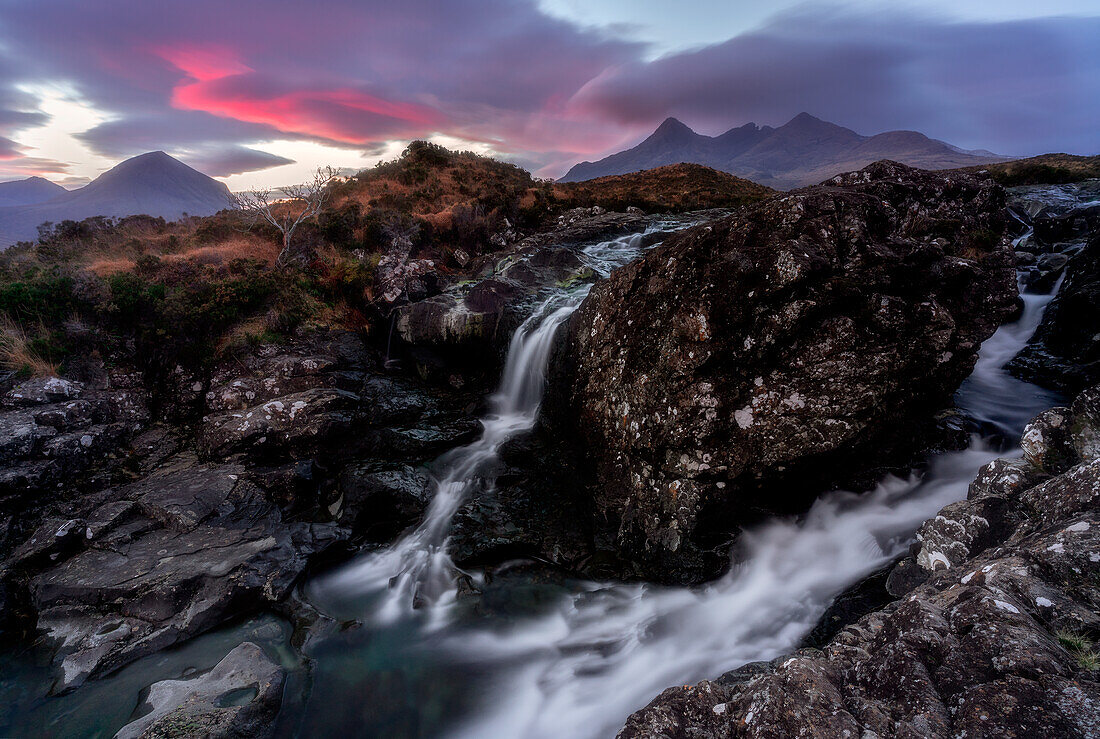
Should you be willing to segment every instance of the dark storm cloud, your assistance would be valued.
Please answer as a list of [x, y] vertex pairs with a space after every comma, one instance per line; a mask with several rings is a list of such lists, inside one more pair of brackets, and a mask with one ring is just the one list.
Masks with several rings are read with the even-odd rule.
[[623, 123], [656, 121], [670, 114], [716, 129], [751, 121], [770, 124], [782, 123], [801, 110], [868, 134], [895, 129], [915, 129], [953, 143], [1015, 153], [1067, 150], [1096, 153], [1100, 145], [1100, 18], [1056, 18], [1005, 23], [954, 23], [903, 15], [864, 16], [806, 10], [778, 17], [765, 28], [704, 49], [626, 65], [591, 84], [573, 100], [577, 109]]

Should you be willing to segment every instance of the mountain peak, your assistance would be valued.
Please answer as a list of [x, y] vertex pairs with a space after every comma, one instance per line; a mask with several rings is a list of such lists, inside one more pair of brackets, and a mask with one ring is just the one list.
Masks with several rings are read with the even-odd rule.
[[650, 137], [652, 139], [656, 138], [663, 139], [680, 138], [693, 137], [697, 135], [690, 127], [673, 117], [668, 117], [659, 126]]

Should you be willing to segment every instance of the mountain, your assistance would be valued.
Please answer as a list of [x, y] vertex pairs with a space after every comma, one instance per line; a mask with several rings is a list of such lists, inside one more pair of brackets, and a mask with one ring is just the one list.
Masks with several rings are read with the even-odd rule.
[[225, 185], [193, 169], [163, 152], [158, 151], [140, 155], [120, 163], [84, 187], [73, 191], [66, 191], [47, 201], [29, 205], [0, 208], [0, 247], [8, 246], [18, 241], [36, 239], [38, 226], [44, 222], [77, 221], [94, 216], [120, 217], [142, 214], [173, 220], [185, 215], [209, 215], [232, 206], [231, 194]]
[[865, 137], [850, 129], [824, 121], [804, 112], [777, 129], [749, 123], [714, 137], [699, 134], [675, 118], [667, 118], [653, 134], [635, 147], [609, 156], [596, 162], [581, 162], [571, 169], [559, 182], [575, 182], [600, 177], [623, 174], [681, 162], [698, 163], [779, 189], [786, 189], [819, 183], [840, 172], [857, 170], [876, 160], [889, 159], [925, 169], [946, 169], [1003, 161], [1007, 159], [984, 151], [966, 151], [913, 131], [894, 131]]
[[41, 177], [34, 176], [21, 180], [0, 183], [0, 207], [29, 205], [44, 202], [68, 192], [65, 188]]

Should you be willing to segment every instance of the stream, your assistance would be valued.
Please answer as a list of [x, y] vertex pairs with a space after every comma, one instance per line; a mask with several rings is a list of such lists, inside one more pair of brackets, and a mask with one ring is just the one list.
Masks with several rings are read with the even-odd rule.
[[[536, 602], [505, 617], [470, 613], [457, 599], [456, 568], [446, 553], [449, 522], [472, 485], [494, 483], [479, 476], [506, 440], [531, 428], [537, 416], [553, 334], [579, 304], [589, 287], [550, 295], [514, 335], [501, 382], [479, 440], [446, 456], [429, 513], [419, 528], [385, 551], [368, 555], [308, 584], [306, 595], [325, 612], [365, 623], [359, 632], [319, 646], [313, 698], [291, 734], [315, 737], [346, 730], [360, 735], [486, 737], [612, 737], [628, 716], [667, 687], [714, 677], [748, 662], [774, 658], [796, 647], [839, 592], [905, 551], [918, 525], [949, 503], [963, 499], [979, 467], [1004, 454], [1005, 440], [1014, 445], [1028, 419], [1058, 402], [1057, 396], [1008, 375], [1002, 368], [1034, 332], [1052, 295], [1026, 295], [1020, 320], [1002, 327], [983, 346], [974, 372], [958, 392], [957, 405], [995, 438], [974, 437], [968, 449], [935, 455], [920, 475], [887, 478], [865, 494], [838, 491], [822, 496], [804, 516], [773, 520], [744, 531], [738, 563], [718, 581], [696, 588], [574, 581], [566, 588], [513, 583], [515, 600]], [[393, 705], [368, 707], [344, 700], [334, 709], [332, 697], [360, 677], [373, 686], [379, 677], [366, 674], [372, 664], [392, 673], [403, 691]], [[605, 271], [638, 255], [638, 242], [628, 237], [585, 249]], [[363, 701], [376, 697], [364, 689]]]
[[[1009, 376], [1002, 368], [1033, 334], [1052, 295], [1024, 295], [1023, 314], [984, 343], [974, 372], [957, 393], [957, 405], [984, 431], [964, 450], [934, 455], [918, 474], [886, 478], [866, 494], [838, 491], [825, 494], [802, 516], [769, 520], [746, 529], [740, 540], [737, 563], [719, 580], [694, 588], [548, 578], [521, 565], [490, 580], [477, 571], [460, 572], [448, 554], [452, 519], [474, 486], [493, 487], [494, 462], [502, 444], [536, 424], [555, 333], [580, 304], [592, 285], [579, 284], [546, 289], [512, 338], [499, 388], [489, 401], [480, 439], [445, 454], [434, 466], [434, 496], [422, 524], [390, 546], [363, 555], [304, 584], [297, 595], [327, 616], [305, 634], [292, 635], [288, 623], [269, 614], [233, 624], [140, 660], [67, 696], [47, 697], [55, 669], [40, 649], [4, 655], [0, 686], [0, 735], [109, 737], [131, 718], [149, 683], [208, 670], [240, 641], [254, 641], [288, 670], [287, 685], [275, 732], [278, 737], [462, 737], [518, 739], [612, 737], [632, 713], [667, 687], [712, 678], [748, 662], [775, 658], [795, 648], [840, 592], [905, 551], [919, 525], [945, 505], [963, 498], [979, 467], [1013, 449], [1025, 423], [1038, 412], [1059, 403], [1058, 396]], [[583, 259], [601, 276], [639, 256], [666, 232], [686, 225], [669, 222], [633, 235], [583, 247]], [[483, 594], [468, 598], [455, 584], [472, 582]]]

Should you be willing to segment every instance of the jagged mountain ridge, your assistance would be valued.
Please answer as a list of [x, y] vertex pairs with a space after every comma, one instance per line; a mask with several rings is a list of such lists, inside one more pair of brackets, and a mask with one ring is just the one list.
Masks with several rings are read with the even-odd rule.
[[65, 191], [50, 200], [29, 205], [0, 208], [0, 247], [36, 238], [38, 226], [43, 223], [82, 219], [95, 216], [121, 217], [141, 214], [176, 219], [184, 215], [210, 215], [233, 205], [227, 186], [184, 164], [161, 150], [136, 156], [115, 166], [84, 187], [73, 191]]
[[699, 134], [677, 119], [669, 117], [646, 139], [636, 146], [596, 161], [576, 164], [559, 182], [574, 182], [612, 175], [618, 175], [683, 162], [701, 164], [779, 189], [788, 189], [819, 183], [838, 173], [859, 169], [874, 161], [889, 159], [925, 169], [947, 169], [1001, 161], [1007, 159], [984, 151], [966, 151], [914, 131], [892, 131], [866, 137], [852, 130], [817, 118], [803, 112], [778, 129], [749, 123], [713, 137]]

